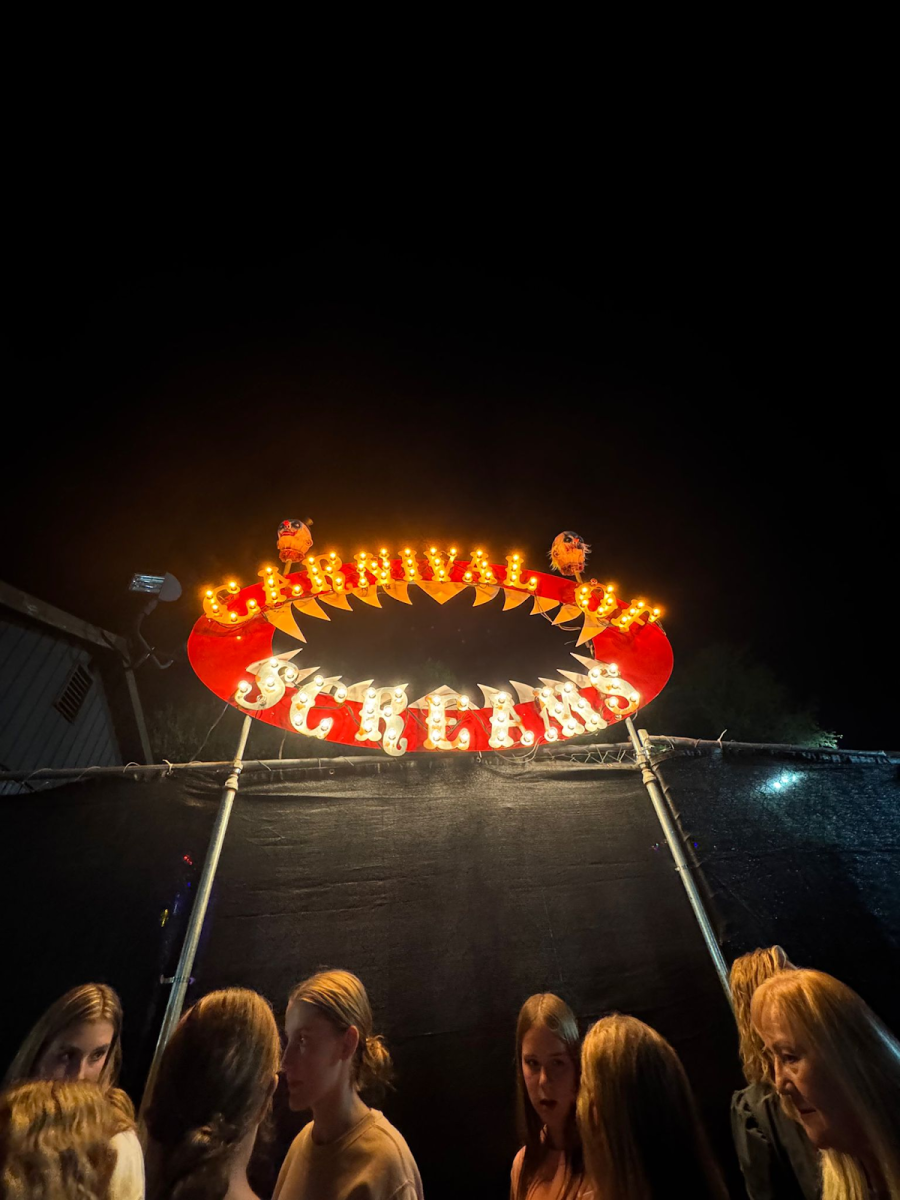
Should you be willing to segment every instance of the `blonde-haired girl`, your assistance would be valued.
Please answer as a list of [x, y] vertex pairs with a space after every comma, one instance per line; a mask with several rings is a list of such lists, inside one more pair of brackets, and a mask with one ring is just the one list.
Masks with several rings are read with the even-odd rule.
[[228, 989], [204, 995], [182, 1018], [165, 1049], [146, 1114], [148, 1193], [150, 1200], [252, 1200], [254, 1195], [247, 1180], [247, 1170], [261, 1120], [267, 1115], [276, 1086], [280, 1054], [280, 1038], [270, 1004], [257, 993], [244, 989]]
[[585, 1183], [583, 1158], [575, 1111], [580, 1074], [580, 1039], [575, 1015], [566, 1003], [553, 993], [540, 993], [527, 998], [520, 1011], [516, 1028], [517, 1094], [517, 1122], [523, 1145], [515, 1157], [511, 1173], [511, 1200], [584, 1200], [593, 1194]]
[[121, 1124], [121, 1113], [111, 1105], [102, 1088], [95, 1083], [80, 1081], [43, 1080], [17, 1083], [0, 1096], [0, 1195], [8, 1200], [110, 1200], [117, 1155], [113, 1140]]
[[142, 1151], [134, 1128], [134, 1110], [128, 1095], [116, 1087], [122, 1060], [121, 1042], [123, 1018], [121, 1001], [113, 988], [103, 983], [88, 983], [73, 988], [55, 1001], [40, 1017], [26, 1036], [7, 1070], [4, 1086], [35, 1080], [97, 1083], [104, 1091], [107, 1099], [119, 1116], [114, 1146], [118, 1156], [112, 1186], [113, 1200], [136, 1200], [144, 1195], [144, 1167]]
[[786, 1115], [775, 1090], [770, 1061], [762, 1041], [751, 1020], [751, 1001], [757, 987], [780, 971], [793, 971], [795, 967], [779, 945], [743, 954], [733, 962], [730, 973], [730, 984], [739, 1039], [739, 1052], [747, 1087], [733, 1094], [731, 1110], [732, 1133], [749, 1200], [817, 1200], [821, 1187], [818, 1155], [801, 1126]]
[[635, 1018], [614, 1013], [594, 1023], [584, 1039], [577, 1113], [588, 1176], [602, 1200], [669, 1200], [676, 1195], [698, 1200], [727, 1200], [725, 1187], [708, 1145], [685, 1072], [675, 1051], [661, 1035]]
[[760, 985], [754, 994], [751, 1009], [752, 1022], [771, 1058], [775, 1087], [789, 1116], [800, 1122], [822, 1157], [823, 1200], [900, 1200], [900, 1044], [853, 990], [828, 974], [807, 969], [781, 972]]
[[36, 1079], [85, 1080], [111, 1087], [116, 1085], [121, 1064], [122, 1005], [117, 994], [108, 984], [89, 983], [71, 989], [51, 1005], [41, 1016], [26, 1036], [7, 1071], [3, 1083], [7, 1087], [16, 1082]]
[[296, 987], [289, 1000], [285, 1023], [287, 1042], [282, 1064], [288, 1087], [290, 1108], [296, 1111], [312, 1110], [313, 1119], [292, 1142], [278, 1178], [272, 1200], [422, 1200], [422, 1184], [415, 1161], [403, 1137], [380, 1112], [365, 1105], [359, 1092], [390, 1082], [392, 1061], [382, 1038], [374, 1035], [372, 1013], [364, 986], [357, 977], [344, 970], [325, 970], [314, 975]]

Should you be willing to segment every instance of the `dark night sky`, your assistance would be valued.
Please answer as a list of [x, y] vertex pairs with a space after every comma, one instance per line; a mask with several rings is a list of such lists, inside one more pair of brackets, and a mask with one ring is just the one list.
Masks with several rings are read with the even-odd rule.
[[[539, 567], [554, 534], [574, 527], [595, 547], [590, 570], [663, 604], [676, 658], [716, 639], [746, 644], [787, 682], [798, 702], [817, 697], [821, 724], [844, 734], [844, 747], [896, 747], [896, 706], [886, 675], [896, 659], [889, 622], [893, 503], [885, 481], [897, 411], [880, 366], [885, 319], [844, 260], [788, 228], [774, 238], [727, 224], [634, 244], [608, 230], [583, 236], [574, 222], [555, 238], [426, 234], [376, 238], [294, 235], [289, 246], [180, 258], [137, 249], [139, 239], [80, 250], [22, 250], [11, 325], [18, 432], [4, 447], [7, 511], [3, 575], [8, 581], [90, 620], [122, 630], [130, 617], [127, 582], [134, 570], [172, 570], [186, 587], [184, 600], [156, 618], [170, 639], [183, 641], [198, 610], [197, 588], [235, 572], [246, 581], [273, 555], [275, 525], [284, 516], [314, 516], [318, 549], [355, 550], [436, 538], [489, 547], [496, 558], [518, 547]], [[514, 662], [506, 677], [531, 678]]]

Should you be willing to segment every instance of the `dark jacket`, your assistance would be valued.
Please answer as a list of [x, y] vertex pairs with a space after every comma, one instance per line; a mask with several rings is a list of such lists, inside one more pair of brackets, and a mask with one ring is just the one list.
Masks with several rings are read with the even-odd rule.
[[819, 1156], [800, 1125], [789, 1118], [783, 1111], [778, 1097], [762, 1084], [754, 1084], [733, 1095], [731, 1110], [732, 1135], [750, 1200], [819, 1200], [821, 1189]]

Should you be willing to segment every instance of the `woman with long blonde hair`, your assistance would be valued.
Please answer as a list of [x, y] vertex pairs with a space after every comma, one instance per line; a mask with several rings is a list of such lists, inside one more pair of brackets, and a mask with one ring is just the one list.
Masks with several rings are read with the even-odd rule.
[[527, 998], [520, 1011], [516, 1028], [517, 1125], [523, 1144], [514, 1160], [511, 1173], [511, 1200], [584, 1200], [593, 1194], [585, 1183], [583, 1158], [575, 1111], [580, 1075], [580, 1039], [575, 1015], [566, 1003], [553, 993], [540, 993]]
[[735, 959], [730, 970], [730, 985], [739, 1039], [739, 1053], [747, 1086], [733, 1095], [731, 1110], [732, 1133], [749, 1200], [816, 1200], [820, 1193], [820, 1171], [817, 1153], [800, 1125], [785, 1114], [775, 1089], [770, 1060], [751, 1020], [752, 995], [763, 982], [779, 972], [796, 970], [780, 945], [754, 950]]
[[295, 1138], [282, 1165], [272, 1200], [401, 1200], [422, 1200], [422, 1185], [418, 1168], [403, 1136], [381, 1113], [366, 1104], [360, 1094], [388, 1083], [392, 1074], [391, 1058], [382, 1037], [374, 1034], [373, 1016], [365, 989], [358, 977], [344, 970], [322, 970], [297, 986], [290, 996], [285, 1021], [287, 1040], [282, 1063], [292, 1111], [311, 1110], [313, 1119]]
[[183, 1016], [165, 1049], [146, 1112], [148, 1199], [156, 1200], [253, 1200], [254, 1196], [246, 1177], [259, 1126], [269, 1111], [276, 1086], [281, 1047], [277, 1026], [269, 1003], [257, 993], [244, 989], [227, 989], [206, 994]]
[[43, 1080], [17, 1083], [0, 1096], [0, 1195], [6, 1200], [112, 1200], [111, 1186], [118, 1157], [112, 1141], [122, 1116], [109, 1102], [102, 1088], [96, 1082]]
[[134, 1109], [129, 1097], [117, 1085], [122, 1059], [121, 1043], [123, 1016], [121, 1001], [113, 988], [103, 983], [90, 983], [74, 987], [50, 1005], [27, 1034], [9, 1067], [3, 1082], [4, 1087], [31, 1080], [95, 1082], [105, 1093], [107, 1099], [120, 1116], [113, 1144], [117, 1157], [112, 1189], [113, 1200], [136, 1200], [144, 1195], [144, 1168], [142, 1151], [134, 1128]]
[[676, 1195], [698, 1200], [727, 1200], [726, 1188], [711, 1152], [683, 1066], [673, 1048], [661, 1035], [636, 1018], [614, 1013], [594, 1023], [583, 1041], [577, 1115], [588, 1176], [601, 1200], [669, 1200]]
[[97, 1082], [106, 1087], [115, 1087], [121, 1066], [122, 1005], [117, 994], [108, 984], [88, 983], [72, 989], [55, 1001], [42, 1015], [27, 1034], [6, 1073], [3, 1086], [26, 1080], [38, 1079], [81, 1080]]
[[779, 973], [760, 985], [752, 997], [751, 1020], [771, 1058], [775, 1087], [789, 1116], [800, 1123], [822, 1158], [823, 1200], [900, 1200], [900, 1043], [851, 988], [824, 972], [803, 969]]

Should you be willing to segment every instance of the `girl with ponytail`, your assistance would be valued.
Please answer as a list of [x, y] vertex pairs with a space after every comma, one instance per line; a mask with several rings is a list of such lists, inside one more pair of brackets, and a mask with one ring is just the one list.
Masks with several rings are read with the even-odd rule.
[[257, 993], [243, 989], [228, 989], [207, 994], [185, 1014], [165, 1049], [146, 1115], [148, 1200], [255, 1200], [246, 1173], [260, 1124], [268, 1112], [276, 1085], [281, 1043], [270, 1005]]
[[392, 1075], [391, 1059], [382, 1037], [373, 1034], [373, 1017], [365, 989], [359, 978], [344, 970], [321, 971], [296, 987], [290, 997], [285, 1020], [287, 1042], [282, 1065], [288, 1087], [290, 1108], [295, 1111], [311, 1110], [313, 1118], [293, 1141], [278, 1178], [272, 1200], [419, 1200], [423, 1198], [422, 1185], [417, 1166], [404, 1138], [378, 1110], [367, 1107], [359, 1093], [388, 1084]]

